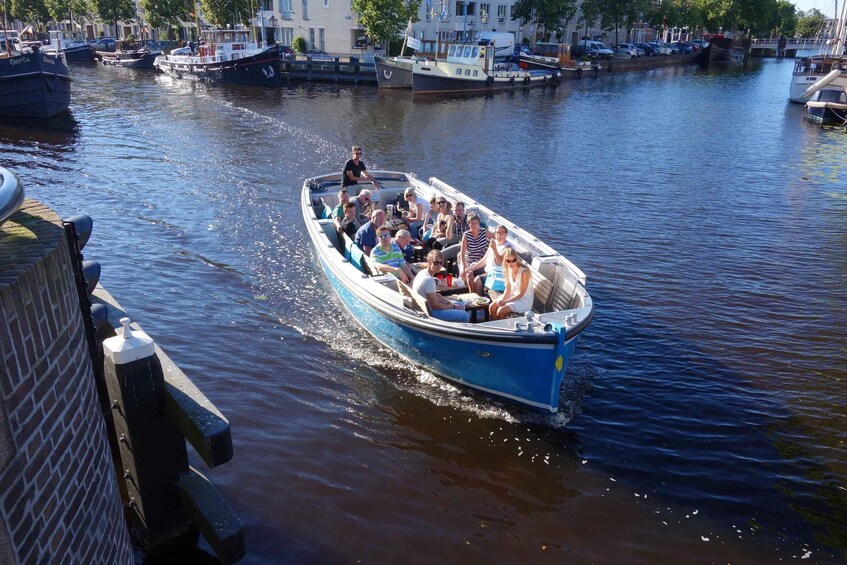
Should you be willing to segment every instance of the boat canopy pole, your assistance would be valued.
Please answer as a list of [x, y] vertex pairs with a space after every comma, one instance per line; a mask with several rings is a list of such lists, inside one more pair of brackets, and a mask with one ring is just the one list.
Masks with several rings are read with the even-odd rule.
[[4, 41], [7, 54], [11, 58], [12, 54], [7, 28], [7, 13], [6, 0], [3, 0], [3, 23]]

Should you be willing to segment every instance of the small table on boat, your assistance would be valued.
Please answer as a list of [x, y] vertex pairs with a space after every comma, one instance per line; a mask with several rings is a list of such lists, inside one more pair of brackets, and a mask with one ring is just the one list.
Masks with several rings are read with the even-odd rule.
[[408, 227], [405, 223], [400, 220], [395, 219], [385, 221], [385, 226], [388, 227], [392, 235], [396, 235], [397, 232], [402, 229], [408, 229]]
[[477, 312], [482, 311], [484, 315], [484, 321], [489, 321], [490, 317], [488, 307], [492, 301], [488, 297], [484, 297], [472, 292], [450, 296], [452, 300], [461, 302], [464, 306], [466, 311], [470, 314], [472, 323], [477, 321]]
[[451, 295], [458, 295], [463, 293], [467, 293], [467, 287], [462, 279], [458, 277], [452, 277], [452, 285], [448, 287], [446, 282], [446, 278], [438, 283], [436, 287], [436, 292], [444, 296]]

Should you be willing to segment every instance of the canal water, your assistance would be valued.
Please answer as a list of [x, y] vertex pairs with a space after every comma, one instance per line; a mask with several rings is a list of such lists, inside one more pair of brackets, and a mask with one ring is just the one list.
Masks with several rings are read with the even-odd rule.
[[[847, 364], [847, 134], [807, 124], [803, 107], [786, 102], [792, 62], [770, 60], [735, 69], [668, 68], [565, 82], [558, 88], [471, 98], [421, 99], [368, 87], [298, 85], [276, 90], [206, 86], [112, 68], [74, 67], [72, 118], [47, 129], [24, 125], [0, 126], [0, 159], [21, 176], [29, 193], [63, 214], [88, 213], [96, 223], [85, 257], [103, 263], [102, 282], [231, 420], [236, 458], [207, 474], [246, 523], [247, 563], [455, 562], [834, 563], [847, 559], [847, 422], [844, 417]], [[440, 177], [542, 238], [584, 270], [597, 312], [572, 361], [559, 415], [545, 415], [456, 388], [377, 345], [345, 311], [324, 279], [303, 229], [297, 198], [304, 177], [340, 170], [352, 144], [364, 146], [367, 165]]]

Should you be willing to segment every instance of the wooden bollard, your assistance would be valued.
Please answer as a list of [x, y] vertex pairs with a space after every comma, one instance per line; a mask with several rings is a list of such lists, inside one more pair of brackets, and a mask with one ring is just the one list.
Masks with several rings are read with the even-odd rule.
[[156, 354], [154, 341], [143, 331], [129, 329], [129, 318], [122, 318], [118, 335], [103, 341], [105, 381], [107, 385], [128, 495], [128, 514], [137, 527], [141, 541], [149, 551], [154, 553], [195, 535], [196, 530], [191, 527], [182, 506], [178, 487], [180, 476], [188, 472], [188, 463], [185, 441], [165, 414], [165, 383], [161, 365]]

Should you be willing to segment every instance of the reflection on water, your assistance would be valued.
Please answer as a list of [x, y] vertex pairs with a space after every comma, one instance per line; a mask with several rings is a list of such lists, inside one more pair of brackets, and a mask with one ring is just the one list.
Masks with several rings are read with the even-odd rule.
[[[2, 162], [20, 173], [30, 193], [65, 214], [85, 211], [96, 219], [87, 254], [104, 265], [103, 282], [232, 421], [236, 459], [208, 474], [247, 522], [249, 561], [408, 561], [494, 561], [661, 562], [771, 562], [808, 557], [815, 563], [838, 562], [845, 554], [845, 393], [839, 380], [847, 370], [843, 338], [847, 327], [845, 134], [808, 125], [803, 107], [786, 102], [792, 61], [767, 61], [728, 69], [669, 68], [564, 81], [558, 88], [475, 97], [422, 98], [365, 87], [292, 84], [277, 90], [206, 85], [101, 67], [75, 68], [72, 127], [51, 131], [0, 127]], [[334, 297], [302, 232], [298, 199], [302, 178], [340, 169], [352, 143], [364, 145], [367, 165], [441, 177], [540, 237], [584, 270], [598, 310], [572, 361], [559, 415], [540, 414], [447, 384], [372, 342]]]

